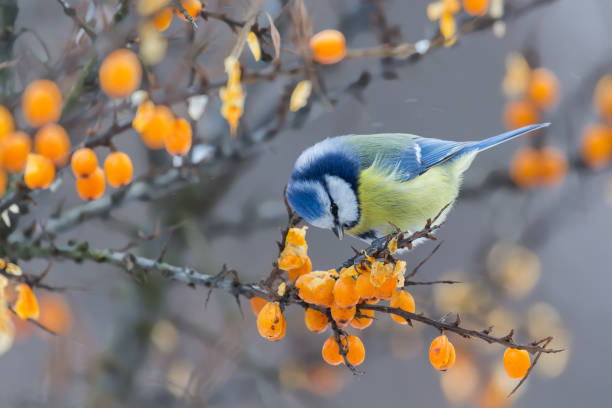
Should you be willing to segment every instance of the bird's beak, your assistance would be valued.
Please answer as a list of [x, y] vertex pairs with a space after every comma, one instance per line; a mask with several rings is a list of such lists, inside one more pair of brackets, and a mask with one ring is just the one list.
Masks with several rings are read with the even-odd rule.
[[333, 233], [341, 240], [343, 239], [344, 234], [343, 227], [340, 225], [335, 225], [332, 229]]

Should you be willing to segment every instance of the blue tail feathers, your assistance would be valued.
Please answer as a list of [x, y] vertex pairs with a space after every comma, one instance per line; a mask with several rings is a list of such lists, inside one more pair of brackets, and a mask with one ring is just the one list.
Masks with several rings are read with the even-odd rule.
[[481, 141], [473, 142], [471, 143], [462, 150], [465, 152], [476, 150], [480, 152], [488, 149], [509, 140], [520, 136], [530, 132], [541, 128], [548, 127], [551, 123], [542, 123], [540, 124], [536, 124], [530, 125], [517, 129], [494, 136]]

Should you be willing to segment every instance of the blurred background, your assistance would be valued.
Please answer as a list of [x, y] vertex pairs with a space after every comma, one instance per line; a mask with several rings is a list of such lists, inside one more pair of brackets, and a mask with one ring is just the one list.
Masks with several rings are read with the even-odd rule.
[[[55, 337], [16, 319], [17, 333], [13, 345], [0, 358], [0, 405], [8, 407], [67, 406], [139, 407], [265, 407], [411, 405], [423, 407], [602, 406], [608, 399], [610, 354], [605, 350], [612, 334], [609, 263], [612, 180], [607, 164], [596, 170], [584, 164], [584, 131], [590, 124], [605, 123], [592, 99], [599, 79], [612, 70], [610, 27], [612, 3], [605, 0], [505, 0], [505, 14], [459, 36], [453, 47], [440, 47], [409, 58], [347, 58], [338, 64], [312, 66], [325, 95], [314, 91], [303, 110], [283, 114], [282, 129], [276, 130], [279, 109], [301, 76], [275, 74], [269, 61], [254, 62], [247, 49], [242, 54], [243, 73], [269, 73], [270, 79], [245, 81], [246, 101], [236, 139], [232, 139], [220, 111], [218, 91], [190, 81], [182, 63], [195, 43], [203, 48], [193, 60], [211, 84], [226, 82], [223, 62], [237, 39], [226, 20], [199, 18], [197, 30], [176, 17], [163, 35], [169, 42], [164, 59], [154, 67], [159, 100], [175, 98], [174, 111], [186, 113], [185, 95], [208, 94], [204, 115], [194, 123], [194, 153], [214, 152], [209, 164], [193, 171], [200, 177], [146, 199], [128, 200], [57, 234], [57, 242], [86, 241], [91, 247], [123, 250], [154, 259], [167, 247], [164, 261], [214, 275], [224, 263], [237, 271], [242, 282], [256, 282], [269, 274], [286, 216], [281, 194], [300, 151], [329, 136], [354, 133], [402, 132], [458, 141], [484, 138], [504, 131], [509, 95], [502, 90], [509, 54], [521, 53], [532, 68], [545, 67], [558, 78], [558, 102], [540, 112], [541, 120], [553, 122], [546, 132], [511, 142], [480, 155], [465, 177], [464, 191], [438, 236], [443, 245], [418, 273], [418, 280], [458, 279], [463, 284], [444, 286], [416, 286], [411, 289], [418, 311], [435, 318], [459, 311], [466, 327], [493, 329], [500, 337], [515, 327], [517, 341], [526, 342], [553, 335], [551, 346], [565, 348], [565, 353], [543, 356], [524, 386], [511, 398], [505, 397], [517, 382], [506, 377], [501, 366], [503, 347], [451, 336], [457, 348], [456, 367], [442, 374], [429, 365], [427, 350], [437, 330], [415, 323], [413, 328], [397, 325], [387, 316], [381, 316], [361, 336], [366, 348], [365, 375], [356, 376], [343, 366], [326, 366], [319, 353], [326, 335], [307, 332], [301, 308], [287, 309], [288, 333], [281, 342], [267, 342], [258, 335], [247, 298], [239, 309], [231, 294], [214, 290], [206, 304], [207, 290], [170, 282], [156, 273], [128, 273], [113, 265], [53, 259], [46, 284], [69, 287], [60, 294], [37, 290], [42, 314], [66, 333]], [[124, 21], [110, 27], [117, 2], [72, 0], [68, 3], [99, 32], [94, 44], [80, 32], [57, 0], [1, 0], [0, 7], [18, 6], [13, 30], [20, 31], [5, 61], [18, 59], [11, 81], [17, 95], [31, 80], [50, 76], [66, 92], [92, 49], [102, 56], [136, 34], [140, 18], [133, 3]], [[438, 37], [438, 22], [427, 19], [428, 1], [308, 1], [304, 2], [314, 33], [331, 27], [344, 33], [349, 51], [380, 46], [381, 42], [412, 43]], [[518, 187], [509, 170], [519, 151], [529, 146], [555, 148], [564, 164], [553, 169], [552, 182], [530, 188]], [[73, 176], [67, 170], [52, 192], [37, 194], [28, 214], [20, 216], [14, 230], [24, 230], [33, 221], [52, 220], [59, 205], [64, 210], [84, 205], [75, 192]], [[349, 237], [339, 242], [331, 232], [310, 228], [307, 237], [314, 270], [335, 267], [365, 244]], [[173, 165], [172, 157], [145, 149], [136, 132], [130, 129], [112, 140], [133, 158], [136, 177]], [[92, 109], [103, 94], [91, 90], [80, 98], [78, 108], [62, 117], [75, 147], [94, 124], [81, 109]], [[261, 7], [277, 20], [283, 48], [294, 50], [291, 19], [283, 1], [266, 0]], [[244, 22], [251, 2], [212, 0], [204, 9]], [[132, 118], [135, 109], [110, 101], [104, 105], [103, 126], [109, 124], [114, 111], [120, 118]], [[432, 241], [405, 255], [409, 270], [427, 256], [436, 244]], [[49, 259], [19, 260], [23, 272], [39, 274], [48, 266]], [[282, 72], [303, 65], [297, 55], [281, 52]], [[16, 124], [24, 126], [15, 97], [5, 103], [15, 108]], [[461, 11], [455, 16], [459, 28], [473, 18]], [[271, 44], [261, 44], [266, 53], [275, 55]], [[256, 20], [265, 28], [269, 22], [263, 14]]]

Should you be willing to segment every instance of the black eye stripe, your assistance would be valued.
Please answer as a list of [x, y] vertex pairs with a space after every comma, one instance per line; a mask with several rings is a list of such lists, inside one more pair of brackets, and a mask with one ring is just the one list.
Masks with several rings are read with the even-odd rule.
[[331, 204], [330, 209], [333, 216], [336, 221], [338, 218], [338, 207], [336, 203], [332, 201]]

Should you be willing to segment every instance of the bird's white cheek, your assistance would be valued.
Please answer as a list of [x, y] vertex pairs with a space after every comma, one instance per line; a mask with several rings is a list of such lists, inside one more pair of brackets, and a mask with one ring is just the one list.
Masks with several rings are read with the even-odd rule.
[[338, 207], [338, 217], [341, 224], [352, 224], [359, 220], [359, 215], [358, 201], [351, 185], [341, 178], [339, 177], [327, 175], [325, 178], [329, 192], [331, 197]]
[[325, 216], [317, 219], [311, 220], [310, 222], [313, 226], [324, 229], [331, 229], [334, 225], [333, 218], [330, 216]]

